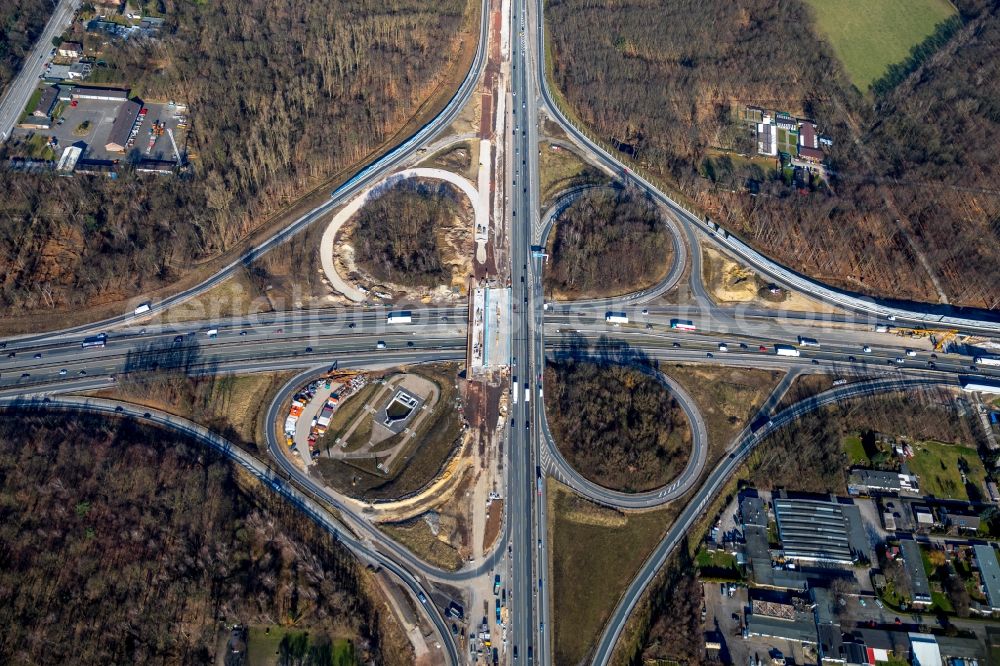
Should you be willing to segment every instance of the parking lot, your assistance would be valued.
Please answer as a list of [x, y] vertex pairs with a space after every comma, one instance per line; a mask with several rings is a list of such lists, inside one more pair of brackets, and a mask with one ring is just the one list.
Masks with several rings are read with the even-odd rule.
[[[111, 129], [122, 103], [117, 101], [89, 100], [79, 100], [75, 107], [69, 102], [60, 102], [57, 108], [62, 108], [62, 112], [55, 117], [50, 129], [16, 130], [15, 134], [24, 137], [31, 135], [56, 138], [55, 152], [58, 157], [66, 147], [75, 145], [85, 148], [81, 158], [95, 160], [118, 160], [127, 158], [133, 162], [142, 159], [175, 160], [175, 153], [166, 129], [173, 131], [179, 150], [183, 151], [183, 128], [177, 127], [180, 122], [175, 116], [184, 114], [178, 112], [178, 107], [168, 104], [146, 103], [142, 107], [148, 110], [140, 125], [133, 144], [125, 153], [110, 152], [105, 149]], [[162, 133], [155, 137], [155, 142], [150, 150], [150, 131], [158, 121], [163, 123]]]

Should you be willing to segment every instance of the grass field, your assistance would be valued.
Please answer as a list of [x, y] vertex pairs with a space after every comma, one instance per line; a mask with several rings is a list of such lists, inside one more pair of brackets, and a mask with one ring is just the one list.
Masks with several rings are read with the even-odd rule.
[[[969, 500], [969, 486], [978, 494], [986, 474], [984, 466], [975, 448], [934, 442], [923, 442], [914, 445], [915, 455], [909, 462], [910, 470], [919, 477], [919, 483], [922, 494], [942, 498]], [[963, 483], [961, 473], [960, 465], [966, 465], [967, 483]]]
[[904, 61], [908, 56], [911, 49], [933, 33], [937, 25], [957, 12], [948, 0], [805, 0], [815, 14], [817, 32], [829, 41], [855, 86], [865, 93], [870, 84], [881, 77], [890, 65]]
[[[315, 655], [320, 658], [319, 663], [325, 663], [331, 666], [352, 666], [357, 663], [354, 648], [350, 641], [340, 639], [328, 643], [317, 644], [310, 641], [309, 632], [296, 629], [273, 626], [251, 626], [248, 633], [247, 650], [247, 666], [276, 666], [281, 663], [301, 663], [301, 659], [312, 649], [317, 651]], [[282, 662], [282, 651], [286, 655], [284, 662]], [[282, 650], [282, 640], [285, 640], [285, 646]]]
[[660, 370], [679, 382], [691, 395], [704, 419], [711, 447], [725, 447], [762, 405], [767, 396], [782, 377], [782, 373], [768, 370], [731, 368], [701, 365], [661, 365]]
[[540, 146], [539, 166], [543, 207], [548, 205], [556, 194], [571, 187], [584, 184], [605, 184], [610, 182], [610, 177], [595, 167], [583, 161], [579, 156], [563, 147], [543, 142]]
[[642, 514], [626, 514], [594, 505], [579, 497], [557, 482], [548, 480], [550, 531], [553, 557], [551, 583], [554, 624], [554, 664], [576, 664], [582, 662], [591, 649], [622, 592], [637, 570], [673, 520], [679, 507], [673, 506]]
[[737, 581], [743, 579], [734, 555], [721, 551], [710, 551], [703, 549], [696, 554], [696, 562], [701, 578], [708, 580], [730, 580]]
[[422, 518], [418, 517], [403, 522], [379, 525], [381, 529], [398, 542], [409, 549], [425, 561], [449, 571], [456, 571], [462, 566], [463, 562], [459, 553], [454, 547], [440, 539], [432, 533], [429, 525]]
[[866, 453], [860, 437], [856, 435], [850, 435], [844, 439], [844, 449], [851, 464], [866, 467], [870, 466], [871, 462]]

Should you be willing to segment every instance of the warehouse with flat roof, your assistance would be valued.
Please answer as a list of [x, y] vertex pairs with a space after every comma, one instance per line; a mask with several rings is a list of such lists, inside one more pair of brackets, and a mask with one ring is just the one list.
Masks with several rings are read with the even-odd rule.
[[824, 500], [775, 497], [773, 503], [783, 555], [788, 558], [810, 562], [850, 565], [858, 559], [849, 537], [850, 526], [843, 506], [835, 502]]
[[919, 544], [912, 540], [905, 540], [900, 542], [900, 548], [906, 573], [910, 583], [913, 605], [929, 605], [932, 601], [929, 581], [924, 566]]
[[994, 611], [1000, 611], [1000, 566], [997, 559], [996, 552], [992, 545], [982, 544], [974, 546], [975, 559], [980, 572], [981, 581], [986, 593], [988, 606]]
[[121, 101], [127, 100], [129, 91], [123, 89], [77, 86], [72, 89], [71, 98], [75, 100]]

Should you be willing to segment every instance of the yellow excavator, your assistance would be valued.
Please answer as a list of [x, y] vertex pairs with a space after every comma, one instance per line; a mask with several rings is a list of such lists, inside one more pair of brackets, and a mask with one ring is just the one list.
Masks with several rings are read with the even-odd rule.
[[926, 329], [916, 328], [912, 329], [908, 328], [901, 328], [896, 330], [896, 334], [902, 337], [917, 337], [921, 338], [926, 337], [930, 337], [933, 344], [934, 351], [940, 351], [945, 348], [947, 344], [955, 338], [960, 333], [956, 330]]

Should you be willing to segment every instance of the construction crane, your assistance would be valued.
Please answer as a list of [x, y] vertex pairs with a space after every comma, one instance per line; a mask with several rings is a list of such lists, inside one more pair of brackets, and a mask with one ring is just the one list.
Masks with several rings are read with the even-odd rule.
[[934, 351], [940, 351], [946, 349], [948, 343], [957, 337], [959, 333], [957, 330], [944, 331], [941, 335], [934, 337]]

